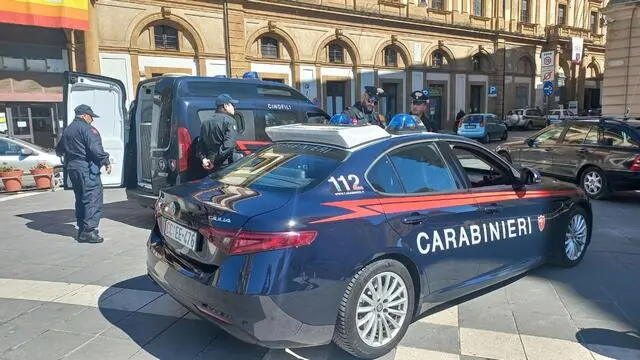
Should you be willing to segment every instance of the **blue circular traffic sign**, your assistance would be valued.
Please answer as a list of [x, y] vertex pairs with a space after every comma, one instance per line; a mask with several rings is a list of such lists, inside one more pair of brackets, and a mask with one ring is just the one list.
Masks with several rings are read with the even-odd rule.
[[545, 95], [551, 95], [553, 92], [553, 83], [550, 81], [545, 81], [543, 84], [543, 90]]

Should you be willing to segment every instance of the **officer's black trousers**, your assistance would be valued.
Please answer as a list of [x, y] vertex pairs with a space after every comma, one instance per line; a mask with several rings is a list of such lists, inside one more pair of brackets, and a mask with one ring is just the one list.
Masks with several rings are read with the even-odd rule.
[[68, 169], [68, 174], [73, 186], [73, 190], [75, 195], [75, 213], [78, 227], [80, 232], [90, 232], [98, 228], [102, 213], [103, 201], [103, 188], [100, 175], [90, 173], [88, 169], [83, 170]]

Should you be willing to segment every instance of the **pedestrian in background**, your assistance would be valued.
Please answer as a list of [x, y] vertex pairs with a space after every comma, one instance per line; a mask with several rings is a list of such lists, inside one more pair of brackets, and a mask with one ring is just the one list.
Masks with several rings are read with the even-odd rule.
[[111, 174], [111, 166], [108, 153], [104, 151], [100, 134], [92, 124], [95, 118], [99, 118], [88, 105], [82, 104], [75, 108], [75, 117], [73, 121], [63, 132], [61, 139], [56, 148], [56, 154], [64, 159], [64, 170], [72, 184], [75, 197], [75, 213], [78, 229], [77, 242], [100, 243], [104, 241], [98, 230], [103, 208], [103, 188], [100, 169], [104, 166], [107, 173]]
[[237, 138], [237, 127], [236, 120], [232, 117], [235, 113], [235, 105], [239, 103], [228, 94], [221, 94], [216, 99], [217, 110], [213, 115], [202, 122], [196, 155], [201, 161], [203, 168], [209, 171], [216, 169], [226, 163], [233, 163], [233, 156], [235, 151]]

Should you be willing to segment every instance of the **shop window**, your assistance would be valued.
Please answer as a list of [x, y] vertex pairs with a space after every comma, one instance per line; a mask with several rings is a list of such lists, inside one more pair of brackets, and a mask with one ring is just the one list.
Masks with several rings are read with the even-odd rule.
[[333, 43], [335, 44], [330, 44], [328, 47], [328, 58], [330, 63], [337, 63], [341, 64], [345, 62], [344, 59], [344, 48], [339, 44], [337, 44]]
[[157, 25], [154, 27], [155, 37], [155, 48], [161, 50], [179, 50], [178, 37], [178, 33], [177, 29], [167, 25]]
[[397, 52], [394, 48], [390, 47], [388, 47], [384, 49], [384, 62], [385, 66], [394, 67], [398, 65], [398, 56]]
[[279, 54], [279, 45], [278, 40], [272, 37], [261, 37], [261, 51], [262, 57], [267, 58], [272, 58], [276, 59], [280, 57]]
[[438, 50], [433, 53], [431, 57], [431, 66], [435, 68], [439, 68], [444, 66], [445, 64], [446, 66], [446, 58], [445, 54], [441, 51]]

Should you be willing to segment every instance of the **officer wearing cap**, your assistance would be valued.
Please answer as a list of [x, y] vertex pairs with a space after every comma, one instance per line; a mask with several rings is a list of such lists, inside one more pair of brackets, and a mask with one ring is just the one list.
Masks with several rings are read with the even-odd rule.
[[361, 124], [368, 124], [377, 125], [381, 127], [385, 127], [379, 114], [376, 110], [376, 106], [380, 97], [384, 95], [384, 91], [382, 89], [371, 86], [365, 86], [365, 91], [362, 95], [361, 100], [343, 111], [343, 113], [351, 118], [354, 123]]
[[64, 130], [59, 143], [56, 148], [56, 154], [64, 159], [64, 170], [72, 184], [75, 197], [75, 212], [78, 228], [77, 242], [100, 243], [104, 240], [99, 234], [98, 227], [102, 213], [103, 201], [103, 188], [100, 175], [100, 169], [104, 166], [107, 173], [111, 174], [111, 166], [108, 153], [104, 151], [100, 135], [98, 131], [92, 124], [95, 118], [99, 118], [88, 105], [83, 104], [75, 108], [75, 117], [72, 123]]
[[437, 130], [432, 122], [426, 112], [427, 108], [428, 99], [427, 92], [423, 90], [416, 90], [411, 93], [411, 106], [410, 115], [414, 115], [422, 122], [426, 129], [430, 132], [437, 132]]
[[217, 108], [214, 114], [209, 118], [204, 120], [201, 125], [199, 145], [197, 151], [197, 157], [201, 160], [203, 168], [207, 170], [217, 169], [226, 162], [233, 163], [233, 156], [236, 145], [237, 133], [237, 125], [236, 120], [232, 117], [235, 113], [234, 105], [239, 103], [228, 94], [221, 94], [216, 99], [216, 104]]

